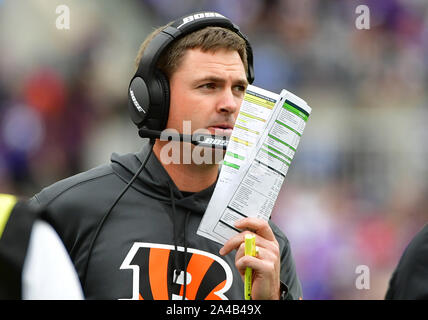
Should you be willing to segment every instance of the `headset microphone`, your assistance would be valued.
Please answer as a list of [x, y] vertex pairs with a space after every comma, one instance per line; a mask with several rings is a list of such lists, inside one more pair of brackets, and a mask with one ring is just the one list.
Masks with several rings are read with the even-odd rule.
[[[244, 41], [246, 49], [247, 78], [249, 85], [254, 82], [253, 51], [247, 37], [240, 31], [239, 27], [226, 17], [216, 12], [197, 12], [182, 17], [172, 22], [165, 27], [150, 40], [140, 59], [137, 70], [130, 82], [128, 89], [128, 109], [131, 119], [138, 128], [140, 137], [157, 139], [162, 137], [161, 132], [166, 129], [169, 114], [170, 100], [170, 89], [168, 77], [158, 67], [159, 60], [173, 42], [191, 33], [209, 26], [214, 26], [227, 29], [235, 33]], [[193, 134], [192, 137], [177, 134], [172, 136], [170, 140], [189, 142], [200, 146], [227, 149], [228, 137], [199, 134]]]
[[162, 141], [173, 141], [188, 142], [198, 146], [205, 147], [218, 148], [226, 150], [229, 140], [230, 139], [226, 136], [213, 135], [201, 133], [185, 134], [178, 133], [167, 129], [162, 132], [160, 131], [143, 128], [139, 128], [139, 136], [142, 138], [159, 139]]

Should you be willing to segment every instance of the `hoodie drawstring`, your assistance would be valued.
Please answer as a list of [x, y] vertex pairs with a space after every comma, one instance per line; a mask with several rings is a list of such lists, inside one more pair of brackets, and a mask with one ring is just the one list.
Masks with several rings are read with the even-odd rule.
[[186, 214], [184, 228], [184, 283], [183, 298], [184, 300], [186, 296], [187, 280], [187, 260], [188, 262], [187, 256], [188, 252], [187, 251], [187, 233], [186, 226], [188, 225], [188, 221], [191, 211], [188, 211]]
[[[173, 214], [172, 212], [173, 234], [174, 243], [173, 262], [174, 268], [175, 268], [173, 276], [173, 283], [175, 283], [177, 279], [181, 272], [177, 265], [178, 265], [177, 252], [178, 254], [178, 244], [176, 228], [177, 223], [176, 222], [176, 215], [175, 198], [173, 192], [173, 188], [171, 183], [169, 183], [170, 197], [172, 208]], [[184, 228], [184, 264], [183, 262], [184, 268], [184, 281], [183, 296], [182, 298], [184, 301], [186, 296], [187, 278], [187, 232], [186, 228], [191, 211], [188, 211], [186, 214]]]

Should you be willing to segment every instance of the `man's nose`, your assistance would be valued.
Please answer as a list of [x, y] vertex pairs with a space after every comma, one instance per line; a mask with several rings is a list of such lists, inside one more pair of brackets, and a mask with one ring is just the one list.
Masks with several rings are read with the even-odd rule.
[[220, 100], [218, 104], [217, 111], [220, 113], [228, 113], [233, 114], [237, 112], [239, 110], [240, 104], [241, 99], [240, 99], [236, 96], [233, 94], [232, 89], [227, 89], [222, 92]]

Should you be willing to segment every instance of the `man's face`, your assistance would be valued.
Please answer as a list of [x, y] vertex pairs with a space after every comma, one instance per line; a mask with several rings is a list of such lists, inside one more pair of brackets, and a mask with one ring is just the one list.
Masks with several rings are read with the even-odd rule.
[[[221, 50], [215, 52], [203, 52], [199, 49], [189, 49], [185, 54], [180, 65], [170, 78], [170, 109], [167, 127], [183, 132], [183, 122], [190, 120], [192, 133], [196, 130], [205, 129], [205, 133], [230, 136], [243, 99], [246, 88], [248, 84], [243, 63], [237, 51]], [[191, 132], [184, 132], [190, 134]]]

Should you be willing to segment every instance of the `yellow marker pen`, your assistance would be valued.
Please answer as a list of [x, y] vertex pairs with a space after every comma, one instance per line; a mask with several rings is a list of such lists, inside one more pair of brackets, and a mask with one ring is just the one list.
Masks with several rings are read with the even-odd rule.
[[[248, 267], [247, 267], [245, 271], [244, 288], [244, 292], [245, 300], [251, 300], [252, 278], [252, 272], [253, 272], [252, 268]], [[256, 254], [255, 235], [253, 234], [246, 234], [245, 237], [245, 255], [255, 256]]]

